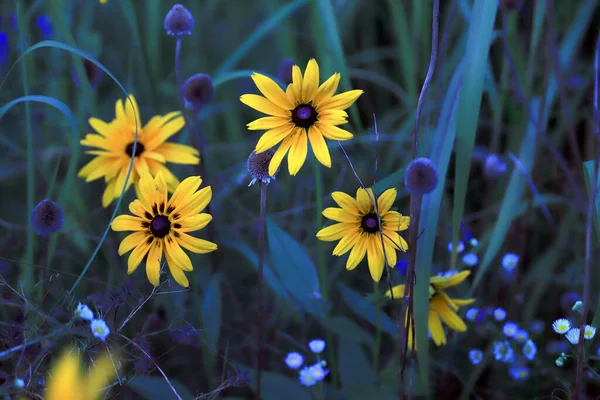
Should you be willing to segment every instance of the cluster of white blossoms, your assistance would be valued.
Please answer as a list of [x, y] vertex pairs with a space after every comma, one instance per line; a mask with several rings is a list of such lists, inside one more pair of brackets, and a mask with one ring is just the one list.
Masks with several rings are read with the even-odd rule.
[[79, 302], [74, 312], [74, 316], [77, 318], [91, 322], [90, 323], [90, 328], [92, 332], [93, 336], [105, 342], [106, 337], [110, 334], [110, 330], [108, 326], [105, 321], [101, 318], [94, 318], [94, 315], [90, 308], [86, 305]]

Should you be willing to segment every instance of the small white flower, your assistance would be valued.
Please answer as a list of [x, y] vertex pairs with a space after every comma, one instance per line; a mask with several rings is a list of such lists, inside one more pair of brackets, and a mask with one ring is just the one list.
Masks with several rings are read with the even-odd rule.
[[462, 258], [463, 263], [467, 265], [468, 266], [472, 267], [477, 265], [479, 260], [477, 255], [473, 253], [466, 253]]
[[507, 322], [503, 327], [503, 333], [508, 337], [514, 337], [516, 334], [518, 330], [518, 326], [516, 323], [512, 322]]
[[534, 359], [537, 352], [537, 348], [535, 344], [532, 340], [529, 339], [525, 344], [522, 351], [524, 356], [529, 360], [533, 360]]
[[100, 319], [93, 319], [90, 324], [90, 327], [94, 336], [99, 339], [103, 341], [105, 341], [106, 337], [110, 334], [110, 330], [108, 326], [104, 320]]
[[511, 253], [507, 253], [503, 256], [502, 263], [502, 267], [508, 271], [510, 272], [516, 268], [519, 260], [519, 256], [517, 254]]
[[496, 308], [493, 313], [494, 319], [497, 321], [503, 321], [506, 317], [506, 311], [501, 308]]
[[473, 321], [475, 320], [479, 312], [479, 310], [475, 308], [472, 308], [468, 309], [465, 315], [465, 316], [468, 320]]
[[479, 364], [482, 360], [483, 356], [483, 352], [482, 354], [481, 350], [473, 349], [469, 351], [469, 357], [470, 359], [472, 364], [475, 365]]
[[13, 382], [16, 389], [23, 389], [25, 386], [25, 382], [20, 378], [15, 378], [14, 382]]
[[552, 326], [555, 332], [560, 334], [564, 334], [570, 330], [571, 326], [569, 320], [562, 318], [554, 321]]
[[306, 366], [300, 371], [299, 378], [302, 385], [309, 387], [307, 386], [312, 386], [316, 384], [317, 382], [313, 377], [311, 371], [312, 367]]
[[470, 245], [474, 247], [476, 247], [478, 244], [478, 239], [474, 238], [471, 238], [469, 241]]
[[[463, 252], [465, 247], [463, 242], [461, 241], [459, 241], [456, 246], [456, 253], [459, 254]], [[448, 243], [448, 251], [451, 252], [453, 251], [452, 241], [451, 243]]]
[[329, 372], [329, 370], [324, 369], [322, 364], [321, 363], [317, 363], [309, 368], [309, 372], [310, 372], [312, 378], [317, 382], [323, 380], [325, 377]]
[[293, 369], [297, 369], [298, 368], [302, 365], [304, 360], [302, 355], [296, 352], [290, 352], [287, 356], [285, 360], [285, 362], [289, 368]]
[[317, 354], [321, 353], [324, 349], [326, 345], [325, 341], [320, 339], [316, 339], [309, 342], [308, 345], [310, 349], [313, 353]]
[[588, 325], [586, 325], [584, 331], [584, 339], [593, 339], [595, 335], [596, 331], [596, 328], [592, 326]]
[[572, 344], [576, 345], [577, 344], [579, 343], [580, 329], [578, 328], [571, 328], [566, 335], [567, 340]]
[[94, 317], [93, 313], [90, 308], [86, 305], [79, 302], [76, 309], [74, 313], [75, 317], [86, 320], [91, 321]]
[[529, 335], [527, 331], [523, 329], [518, 329], [514, 336], [515, 340], [520, 343], [524, 343], [529, 337]]

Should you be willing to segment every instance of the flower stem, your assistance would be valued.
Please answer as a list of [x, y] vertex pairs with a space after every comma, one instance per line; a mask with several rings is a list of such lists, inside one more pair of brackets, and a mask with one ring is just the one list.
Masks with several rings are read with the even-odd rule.
[[42, 237], [43, 242], [42, 247], [41, 266], [42, 264], [42, 282], [41, 289], [40, 304], [42, 305], [42, 309], [45, 309], [45, 301], [48, 279], [48, 257], [49, 239], [49, 235], [45, 234]]
[[[381, 308], [377, 305], [376, 312], [376, 330], [375, 345], [373, 355], [373, 372], [376, 376], [378, 370], [379, 356], [381, 341], [381, 333], [382, 335], [381, 326]], [[377, 282], [374, 282], [374, 290], [375, 296], [378, 300], [380, 294], [379, 290], [379, 286]]]
[[257, 371], [256, 399], [260, 400], [261, 386], [261, 373], [263, 368], [264, 358], [264, 321], [263, 298], [263, 285], [264, 249], [264, 239], [265, 227], [267, 187], [269, 184], [259, 181], [260, 191], [260, 208], [258, 246], [258, 300], [259, 306], [258, 344]]

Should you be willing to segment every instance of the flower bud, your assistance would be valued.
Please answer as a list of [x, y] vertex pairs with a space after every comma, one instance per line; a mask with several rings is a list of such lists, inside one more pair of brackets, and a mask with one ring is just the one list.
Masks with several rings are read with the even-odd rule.
[[168, 35], [174, 36], [191, 35], [191, 32], [194, 26], [194, 17], [182, 4], [175, 4], [167, 14], [164, 21], [164, 28]]
[[250, 186], [257, 182], [265, 184], [269, 184], [271, 179], [275, 179], [275, 176], [279, 170], [272, 176], [269, 175], [269, 165], [276, 151], [269, 149], [265, 151], [257, 154], [254, 150], [250, 155], [247, 161], [247, 168], [252, 178], [251, 183], [247, 186]]
[[182, 92], [186, 105], [196, 109], [204, 108], [212, 99], [214, 94], [213, 82], [211, 76], [203, 73], [199, 73], [192, 76], [186, 80], [182, 87]]
[[508, 167], [506, 162], [499, 156], [495, 154], [491, 153], [486, 157], [484, 165], [484, 173], [487, 178], [492, 179], [496, 179], [503, 175], [507, 171]]
[[33, 210], [31, 216], [31, 223], [34, 229], [40, 234], [48, 234], [53, 233], [61, 229], [64, 221], [63, 213], [59, 206], [51, 200], [45, 199], [38, 203]]
[[429, 193], [433, 191], [437, 185], [438, 181], [438, 175], [436, 166], [428, 158], [422, 157], [411, 161], [406, 170], [404, 182], [406, 187], [411, 194], [421, 195]]

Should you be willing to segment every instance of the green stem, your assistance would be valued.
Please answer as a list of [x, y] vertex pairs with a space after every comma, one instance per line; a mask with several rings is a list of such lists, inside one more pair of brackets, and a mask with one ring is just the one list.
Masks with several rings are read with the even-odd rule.
[[199, 325], [200, 323], [199, 332], [202, 345], [202, 351], [207, 378], [209, 386], [212, 390], [214, 387], [212, 376], [213, 364], [213, 359], [208, 346], [203, 346], [206, 342], [204, 316], [202, 309], [202, 303], [200, 294], [198, 289], [200, 284], [196, 281], [196, 277], [193, 272], [191, 275], [191, 284], [196, 305], [198, 311]]
[[[381, 336], [382, 332], [381, 327], [381, 309], [378, 305], [376, 308], [376, 334], [374, 351], [373, 356], [373, 373], [376, 375], [378, 371], [379, 357], [380, 348], [381, 344]], [[375, 298], [379, 298], [380, 293], [378, 283], [374, 281], [374, 288]]]

